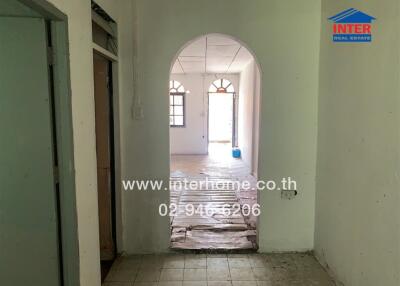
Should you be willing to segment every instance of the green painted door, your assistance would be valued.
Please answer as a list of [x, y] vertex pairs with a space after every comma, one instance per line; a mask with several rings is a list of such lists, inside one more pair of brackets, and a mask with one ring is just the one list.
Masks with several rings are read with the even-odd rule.
[[43, 19], [36, 18], [0, 17], [0, 180], [0, 284], [18, 286], [56, 286], [60, 284], [57, 201], [54, 173], [54, 153], [52, 133], [51, 105], [47, 58], [46, 27]]

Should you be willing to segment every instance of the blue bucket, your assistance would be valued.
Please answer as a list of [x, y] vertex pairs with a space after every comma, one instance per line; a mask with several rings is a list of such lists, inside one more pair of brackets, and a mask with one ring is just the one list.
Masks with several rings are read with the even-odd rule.
[[239, 148], [233, 148], [232, 150], [232, 154], [233, 158], [240, 158], [241, 156], [241, 152]]

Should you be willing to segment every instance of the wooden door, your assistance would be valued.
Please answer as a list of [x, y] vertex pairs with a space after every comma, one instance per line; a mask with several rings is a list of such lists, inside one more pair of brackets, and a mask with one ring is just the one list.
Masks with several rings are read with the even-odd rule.
[[112, 260], [115, 255], [115, 248], [113, 236], [113, 218], [112, 199], [113, 195], [112, 176], [112, 162], [113, 158], [111, 142], [112, 142], [111, 125], [112, 112], [111, 107], [111, 92], [109, 84], [110, 80], [110, 61], [97, 54], [94, 54], [94, 81], [95, 99], [96, 151], [97, 155], [98, 195], [99, 219], [100, 250], [101, 260]]
[[51, 110], [52, 102], [49, 86], [49, 70], [47, 52], [46, 26], [43, 18], [0, 17], [0, 130], [1, 134], [0, 147], [0, 285], [24, 286], [29, 285], [52, 286], [60, 285], [60, 265], [58, 225], [57, 194], [55, 175], [56, 149], [54, 148]]

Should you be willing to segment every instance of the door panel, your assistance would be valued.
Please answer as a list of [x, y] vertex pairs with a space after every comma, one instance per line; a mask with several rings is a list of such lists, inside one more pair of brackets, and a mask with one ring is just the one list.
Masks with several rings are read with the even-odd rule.
[[109, 76], [109, 61], [100, 55], [94, 54], [94, 78], [95, 100], [96, 149], [97, 159], [98, 191], [99, 221], [100, 243], [100, 252], [102, 260], [110, 260], [114, 258], [113, 224], [112, 219], [112, 203], [111, 166], [110, 111], [110, 97], [111, 95], [108, 84]]
[[29, 285], [51, 286], [60, 285], [58, 230], [57, 226], [58, 222], [53, 162], [53, 153], [52, 130], [47, 55], [45, 20], [37, 18], [14, 18], [0, 17], [0, 86], [1, 90], [0, 103], [0, 183], [0, 276], [2, 285], [24, 286]]

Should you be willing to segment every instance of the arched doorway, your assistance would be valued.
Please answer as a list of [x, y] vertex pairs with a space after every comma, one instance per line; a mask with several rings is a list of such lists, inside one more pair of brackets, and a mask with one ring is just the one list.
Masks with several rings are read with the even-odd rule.
[[[198, 38], [186, 44], [173, 62], [170, 77], [170, 140], [171, 162], [171, 209], [177, 212], [172, 212], [171, 223], [171, 248], [192, 249], [257, 249], [257, 218], [252, 211], [257, 205], [257, 192], [255, 185], [257, 175], [259, 106], [260, 100], [260, 74], [257, 62], [250, 51], [240, 42], [228, 36], [217, 34], [210, 34]], [[246, 180], [253, 186], [245, 191], [240, 184]], [[193, 189], [189, 185], [196, 185]]]

